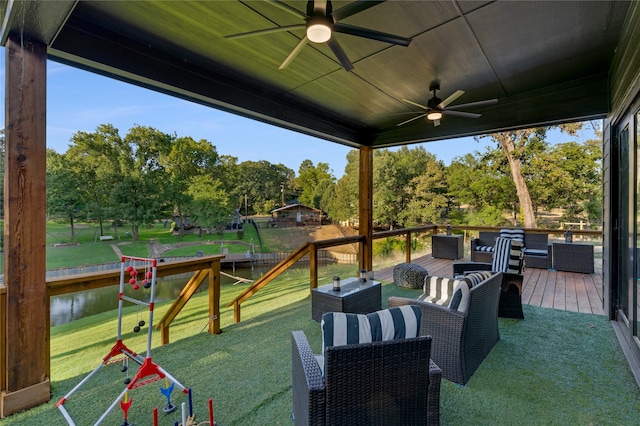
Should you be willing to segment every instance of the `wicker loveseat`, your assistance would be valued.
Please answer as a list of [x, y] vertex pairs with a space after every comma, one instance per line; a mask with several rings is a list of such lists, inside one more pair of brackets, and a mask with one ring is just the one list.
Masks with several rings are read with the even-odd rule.
[[[406, 305], [418, 305], [422, 311], [420, 330], [420, 336], [432, 336], [431, 358], [442, 370], [443, 377], [450, 381], [460, 384], [465, 385], [500, 338], [498, 326], [498, 308], [503, 274], [501, 273], [490, 274], [488, 278], [473, 286], [469, 291], [468, 306], [464, 312], [436, 303], [414, 299], [397, 297], [391, 297], [388, 301], [389, 307], [394, 307]], [[440, 278], [441, 282], [445, 282], [446, 278]], [[432, 281], [438, 278], [432, 277]]]
[[[550, 268], [550, 262], [548, 236], [547, 234], [534, 233], [524, 231], [524, 259], [526, 267], [546, 269]], [[472, 261], [479, 262], [491, 263], [492, 259], [492, 250], [496, 237], [500, 236], [500, 232], [496, 232], [480, 231], [478, 238], [471, 239], [471, 245], [470, 256]]]
[[[418, 336], [421, 311], [416, 308], [403, 307], [379, 311], [368, 315], [348, 314], [330, 312], [323, 314], [322, 326], [323, 334], [323, 355], [314, 355], [304, 333], [300, 331], [292, 331], [292, 378], [293, 414], [296, 425], [365, 425], [378, 424], [401, 425], [439, 425], [440, 387], [442, 371], [430, 358], [432, 340], [430, 336]], [[404, 323], [413, 314], [413, 324]], [[351, 343], [360, 339], [364, 339], [363, 343]], [[363, 337], [369, 331], [369, 337]]]

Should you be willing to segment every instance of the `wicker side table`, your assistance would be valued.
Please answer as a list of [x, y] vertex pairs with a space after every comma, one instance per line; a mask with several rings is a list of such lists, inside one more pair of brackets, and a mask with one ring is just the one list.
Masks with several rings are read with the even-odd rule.
[[312, 290], [311, 296], [312, 306], [312, 319], [319, 322], [325, 312], [369, 313], [377, 311], [381, 309], [381, 286], [379, 281], [368, 280], [362, 284], [356, 277], [342, 280], [340, 291], [333, 291], [333, 284], [324, 285]]
[[553, 269], [561, 271], [594, 274], [594, 249], [593, 245], [576, 243], [554, 242], [552, 245], [552, 257]]
[[436, 258], [453, 259], [451, 260], [461, 259], [464, 255], [464, 239], [462, 235], [454, 235], [436, 234], [432, 236], [432, 256]]

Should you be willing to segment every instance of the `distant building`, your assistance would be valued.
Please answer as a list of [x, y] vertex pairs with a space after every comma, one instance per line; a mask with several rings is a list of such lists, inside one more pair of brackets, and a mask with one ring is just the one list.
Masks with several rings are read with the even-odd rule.
[[296, 203], [294, 204], [288, 204], [285, 206], [271, 211], [271, 226], [282, 227], [287, 227], [311, 225], [322, 225], [322, 210]]

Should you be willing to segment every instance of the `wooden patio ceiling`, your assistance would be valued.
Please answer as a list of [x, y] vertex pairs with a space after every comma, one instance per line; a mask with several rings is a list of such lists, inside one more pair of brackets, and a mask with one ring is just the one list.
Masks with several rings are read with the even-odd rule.
[[[232, 34], [304, 22], [296, 15], [266, 1], [86, 1], [82, 0], [30, 1], [8, 1], [0, 3], [3, 16], [2, 44], [10, 33], [20, 33], [48, 45], [48, 58], [275, 125], [353, 147], [364, 146], [379, 147], [431, 141], [545, 124], [602, 118], [609, 111], [608, 74], [629, 5], [626, 1], [387, 1], [376, 5], [344, 19], [344, 23], [411, 38], [408, 48], [340, 33], [335, 36], [355, 68], [348, 73], [326, 45], [308, 44], [285, 70], [277, 69], [305, 32], [293, 30], [234, 40], [223, 38]], [[444, 99], [459, 89], [467, 92], [453, 104], [469, 103], [496, 97], [498, 104], [464, 109], [483, 116], [477, 119], [445, 116], [438, 128], [423, 119], [397, 126], [422, 110], [401, 100], [408, 99], [425, 105], [430, 97], [429, 86], [432, 80], [440, 80], [439, 98]], [[291, 8], [305, 13], [308, 3], [304, 1], [282, 1]], [[333, 11], [351, 5], [353, 1], [333, 1]]]

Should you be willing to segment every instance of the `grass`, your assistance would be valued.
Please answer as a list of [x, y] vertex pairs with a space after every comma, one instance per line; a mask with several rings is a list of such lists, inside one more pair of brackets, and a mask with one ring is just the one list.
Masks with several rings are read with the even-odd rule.
[[[443, 381], [441, 399], [442, 425], [574, 425], [637, 424], [637, 414], [640, 410], [640, 395], [606, 317], [524, 306], [526, 320], [500, 319], [501, 340], [465, 387]], [[207, 293], [195, 296], [171, 326], [171, 344], [159, 347], [159, 333], [153, 333], [153, 359], [193, 391], [195, 411], [199, 422], [206, 419], [206, 399], [213, 398], [217, 420], [221, 425], [291, 424], [290, 331], [299, 329], [305, 332], [315, 351], [320, 351], [320, 325], [310, 319], [310, 303], [307, 270], [293, 270], [267, 286], [242, 306], [242, 323], [233, 324], [233, 311], [225, 305], [242, 290], [242, 286], [226, 286], [221, 289], [222, 335], [211, 335], [201, 331], [207, 324]], [[7, 425], [65, 424], [54, 404], [93, 369], [115, 342], [116, 312], [109, 312], [52, 328], [51, 346], [52, 399], [50, 403], [2, 420]], [[78, 425], [92, 424], [124, 388], [119, 365], [106, 366], [64, 404]], [[157, 382], [131, 391], [133, 402], [128, 419], [136, 424], [151, 424], [153, 406], [163, 407], [166, 402], [159, 390], [165, 383]], [[144, 354], [146, 334], [129, 331], [142, 315], [129, 308], [123, 321], [124, 341], [130, 348]], [[328, 282], [332, 274], [350, 276], [352, 265], [336, 265], [322, 269], [322, 281]], [[420, 292], [385, 284], [383, 288], [383, 300], [392, 295], [415, 297]], [[117, 406], [106, 419], [105, 424], [122, 424], [122, 412]], [[173, 425], [180, 417], [179, 413], [160, 416], [160, 425]], [[174, 391], [172, 402], [179, 405], [186, 397]], [[155, 315], [159, 318], [170, 304], [156, 306]]]
[[202, 251], [205, 255], [221, 253], [221, 242], [229, 253], [243, 253], [250, 249], [250, 243], [253, 242], [259, 251], [258, 235], [253, 226], [245, 226], [243, 238], [239, 241], [236, 231], [226, 232], [222, 234], [205, 234], [201, 237], [196, 234], [187, 234], [182, 237], [173, 235], [169, 228], [165, 228], [164, 223], [157, 223], [151, 227], [139, 228], [139, 241], [134, 242], [127, 232], [128, 227], [119, 227], [116, 235], [112, 227], [104, 227], [104, 235], [114, 235], [114, 240], [100, 241], [97, 237], [98, 228], [96, 224], [88, 224], [82, 223], [76, 224], [74, 237], [71, 237], [69, 225], [55, 222], [47, 222], [47, 270], [116, 262], [121, 258], [112, 246], [114, 245], [126, 256], [149, 257], [149, 241], [154, 240], [161, 244], [173, 244], [181, 247], [166, 251], [163, 256], [194, 256], [197, 251]]

